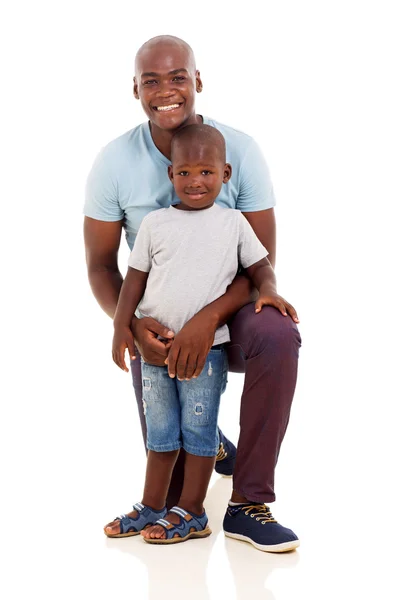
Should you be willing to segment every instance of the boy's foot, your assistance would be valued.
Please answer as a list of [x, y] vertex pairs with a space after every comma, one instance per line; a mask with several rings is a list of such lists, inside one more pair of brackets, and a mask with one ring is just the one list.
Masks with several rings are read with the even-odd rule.
[[180, 507], [174, 506], [168, 514], [163, 518], [159, 519], [155, 525], [141, 531], [141, 534], [146, 542], [157, 544], [171, 544], [185, 541], [192, 538], [208, 537], [212, 532], [208, 525], [208, 519], [205, 511], [200, 515], [186, 511]]
[[[147, 539], [166, 539], [166, 532], [165, 528], [160, 525], [155, 524], [155, 525], [149, 527], [141, 531], [142, 536]], [[175, 513], [169, 512], [162, 518], [174, 525], [179, 525], [180, 521], [180, 517]], [[179, 537], [179, 533], [175, 533], [175, 537]]]
[[159, 519], [165, 516], [167, 512], [166, 508], [159, 510], [155, 510], [141, 503], [138, 503], [133, 506], [134, 510], [127, 514], [122, 515], [111, 522], [104, 527], [104, 533], [109, 537], [113, 537], [117, 538], [138, 535], [141, 531], [141, 530], [154, 524]]
[[229, 537], [251, 543], [255, 547], [260, 550], [268, 552], [286, 552], [297, 548], [301, 543], [293, 531], [280, 525], [273, 517], [268, 506], [261, 504], [250, 503], [236, 506], [229, 506], [225, 515], [223, 523], [224, 534]]
[[236, 454], [236, 448], [232, 442], [227, 438], [224, 435], [220, 429], [218, 428], [219, 437], [220, 441], [219, 450], [217, 455], [215, 467], [215, 471], [219, 474], [227, 477], [233, 475], [234, 468], [235, 464]]

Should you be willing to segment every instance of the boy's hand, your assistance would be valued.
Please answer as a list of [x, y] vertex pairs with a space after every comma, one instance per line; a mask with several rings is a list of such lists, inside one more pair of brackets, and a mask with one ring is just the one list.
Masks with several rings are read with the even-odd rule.
[[260, 295], [258, 299], [255, 303], [255, 312], [257, 313], [261, 312], [262, 306], [273, 306], [279, 310], [283, 316], [287, 316], [288, 313], [295, 323], [299, 323], [296, 311], [292, 305], [288, 303], [285, 299], [280, 296], [276, 294], [271, 294], [269, 295]]
[[112, 356], [114, 361], [120, 368], [126, 372], [130, 372], [125, 363], [125, 352], [128, 348], [130, 358], [134, 360], [136, 359], [134, 341], [133, 335], [129, 327], [124, 327], [120, 328], [116, 328], [114, 334], [112, 348]]
[[201, 373], [205, 364], [206, 359], [214, 340], [216, 326], [211, 323], [209, 319], [204, 318], [200, 312], [191, 319], [186, 324], [174, 339], [165, 362], [168, 366], [168, 373], [171, 378], [177, 377], [180, 381], [198, 377]]
[[[136, 345], [145, 362], [157, 366], [163, 366], [174, 337], [174, 333], [151, 317], [144, 317], [140, 319], [134, 317], [132, 321], [132, 330], [134, 334]], [[167, 340], [166, 342], [157, 338], [160, 336]]]

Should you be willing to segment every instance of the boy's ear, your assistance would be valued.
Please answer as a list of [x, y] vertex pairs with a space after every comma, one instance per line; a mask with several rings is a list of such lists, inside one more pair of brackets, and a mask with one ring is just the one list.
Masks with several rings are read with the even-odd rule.
[[169, 178], [173, 184], [173, 170], [172, 165], [169, 165], [168, 168], [168, 174]]
[[232, 174], [232, 168], [230, 164], [228, 163], [226, 163], [224, 168], [224, 172], [223, 183], [227, 183], [230, 179]]
[[135, 76], [133, 79], [133, 94], [135, 98], [135, 99], [139, 100], [138, 86], [137, 81]]

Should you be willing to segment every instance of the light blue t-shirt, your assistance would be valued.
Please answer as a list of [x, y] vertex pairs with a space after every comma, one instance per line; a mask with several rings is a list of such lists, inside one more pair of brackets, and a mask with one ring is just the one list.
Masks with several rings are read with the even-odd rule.
[[[123, 219], [126, 238], [130, 249], [132, 250], [141, 221], [150, 211], [171, 206], [180, 202], [168, 177], [168, 167], [171, 163], [158, 149], [153, 142], [148, 122], [145, 122], [112, 141], [100, 151], [88, 176], [84, 212], [86, 216], [102, 221], [118, 221]], [[227, 160], [232, 166], [232, 176], [228, 183], [223, 185], [216, 202], [223, 207], [234, 208], [244, 212], [254, 212], [272, 208], [275, 204], [275, 198], [267, 164], [256, 142], [246, 134], [207, 118], [203, 117], [203, 123], [215, 127], [225, 136]]]

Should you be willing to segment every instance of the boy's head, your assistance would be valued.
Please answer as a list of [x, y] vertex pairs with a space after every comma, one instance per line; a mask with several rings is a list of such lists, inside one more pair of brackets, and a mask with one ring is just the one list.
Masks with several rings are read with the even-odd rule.
[[231, 165], [226, 163], [226, 151], [224, 137], [217, 129], [208, 125], [196, 125], [187, 126], [179, 130], [172, 139], [171, 154], [172, 165], [168, 167], [168, 174], [174, 186], [177, 195], [183, 204], [188, 208], [194, 210], [204, 209], [212, 205], [220, 192], [223, 183], [227, 183], [231, 176]]
[[202, 91], [202, 83], [200, 77], [200, 73], [196, 68], [194, 55], [190, 46], [178, 37], [163, 35], [149, 40], [138, 50], [135, 61], [134, 93], [135, 99], [140, 99], [143, 108], [150, 121], [163, 130], [175, 130], [195, 114], [195, 93]]

